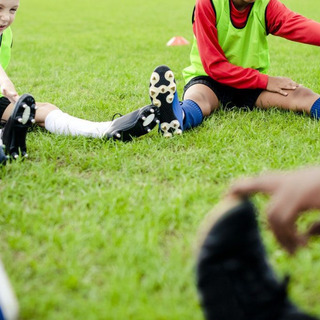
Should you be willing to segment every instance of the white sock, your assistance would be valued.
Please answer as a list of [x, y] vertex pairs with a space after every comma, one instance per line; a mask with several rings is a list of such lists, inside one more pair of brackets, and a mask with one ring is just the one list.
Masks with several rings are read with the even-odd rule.
[[69, 114], [65, 113], [60, 110], [52, 110], [47, 116], [45, 120], [45, 127], [49, 132], [58, 134], [76, 136], [81, 136], [97, 138], [102, 138], [105, 131], [110, 127], [111, 121], [105, 122], [95, 122], [82, 119], [71, 116]]

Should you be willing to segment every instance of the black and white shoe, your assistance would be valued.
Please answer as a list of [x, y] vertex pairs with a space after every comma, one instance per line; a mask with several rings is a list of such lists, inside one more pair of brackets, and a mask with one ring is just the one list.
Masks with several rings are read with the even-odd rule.
[[164, 137], [171, 137], [174, 135], [181, 135], [183, 131], [183, 112], [179, 102], [178, 97], [176, 93], [176, 84], [173, 72], [170, 68], [164, 65], [161, 65], [156, 68], [151, 75], [150, 79], [149, 92], [150, 99], [152, 104], [160, 108], [160, 130]]
[[21, 157], [27, 157], [26, 139], [27, 131], [30, 126], [35, 123], [35, 116], [36, 106], [34, 98], [28, 94], [23, 94], [16, 103], [13, 111], [3, 129], [1, 138], [2, 142], [5, 146], [5, 151], [8, 155], [14, 159], [18, 158], [21, 153]]
[[109, 139], [119, 140], [124, 141], [131, 141], [133, 137], [139, 137], [148, 133], [160, 122], [159, 117], [159, 108], [153, 105], [148, 105], [141, 108], [114, 120], [112, 122], [109, 128], [105, 131], [104, 136]]
[[19, 308], [18, 303], [11, 285], [7, 275], [1, 261], [0, 262], [0, 320], [15, 320], [18, 318]]
[[204, 312], [207, 320], [315, 320], [317, 319], [303, 313], [289, 301], [286, 291], [287, 281], [280, 282], [273, 271], [267, 260], [267, 256], [260, 235], [256, 218], [256, 210], [250, 201], [246, 200], [233, 199], [218, 210], [212, 212], [206, 223], [206, 229], [202, 235], [197, 264], [197, 286]]

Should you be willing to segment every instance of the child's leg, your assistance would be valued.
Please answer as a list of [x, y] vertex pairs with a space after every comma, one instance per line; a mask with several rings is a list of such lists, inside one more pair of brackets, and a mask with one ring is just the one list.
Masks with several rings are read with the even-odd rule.
[[83, 136], [97, 138], [101, 138], [103, 134], [107, 129], [110, 125], [111, 121], [105, 122], [94, 122], [74, 117], [62, 111], [57, 107], [49, 103], [37, 103], [38, 108], [36, 114], [36, 123], [52, 133], [64, 135], [79, 136]]
[[[282, 109], [300, 112], [305, 112], [317, 118], [320, 118], [320, 104], [318, 100], [320, 97], [320, 95], [305, 87], [301, 86], [294, 90], [284, 90], [289, 93], [286, 97], [280, 94], [267, 91], [263, 91], [258, 98], [256, 102], [257, 107], [266, 109], [272, 107], [277, 107]], [[317, 112], [318, 107], [319, 111]]]
[[217, 97], [215, 93], [207, 86], [203, 84], [195, 84], [187, 89], [184, 94], [184, 101], [190, 100], [194, 101], [198, 105], [201, 110], [204, 117], [208, 116], [219, 107], [219, 102]]
[[139, 137], [151, 131], [159, 122], [159, 109], [152, 105], [147, 105], [132, 112], [115, 119], [115, 120], [103, 122], [95, 122], [77, 118], [65, 113], [58, 109], [53, 110], [51, 109], [39, 108], [40, 111], [38, 120], [44, 121], [44, 127], [49, 131], [53, 133], [77, 136], [83, 136], [87, 137], [112, 139], [126, 141], [130, 141], [134, 137]]
[[[48, 103], [37, 103], [37, 109], [35, 118], [36, 124], [45, 128], [52, 133], [70, 135], [76, 136], [81, 135], [92, 137], [101, 137], [106, 129], [110, 126], [110, 122], [102, 123], [102, 124], [89, 121], [73, 117], [61, 111], [59, 108], [52, 104]], [[5, 111], [2, 117], [3, 120], [7, 120], [12, 112], [12, 105], [10, 105]]]
[[[83, 136], [97, 138], [112, 138], [127, 141], [131, 140], [134, 137], [138, 137], [147, 133], [153, 129], [159, 121], [158, 108], [148, 105], [112, 121], [100, 122], [95, 122], [74, 117], [66, 113], [62, 112], [59, 108], [52, 104], [48, 103], [37, 103], [37, 109], [35, 118], [36, 124], [46, 128], [49, 132], [59, 134], [75, 136]], [[3, 120], [7, 120], [10, 114], [12, 108], [10, 105], [5, 111], [2, 117]]]

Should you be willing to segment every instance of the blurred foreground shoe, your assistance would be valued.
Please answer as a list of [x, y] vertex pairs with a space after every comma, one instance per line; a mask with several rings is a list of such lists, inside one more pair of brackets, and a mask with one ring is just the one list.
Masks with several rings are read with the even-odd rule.
[[223, 202], [221, 208], [213, 211], [208, 217], [205, 229], [202, 233], [202, 242], [200, 246], [197, 264], [197, 286], [205, 316], [207, 320], [317, 320], [300, 311], [288, 300], [286, 289], [288, 283], [279, 281], [268, 263], [266, 253], [261, 239], [256, 218], [256, 212], [251, 202], [232, 198]]
[[6, 274], [3, 266], [0, 260], [0, 320], [16, 320], [18, 317], [19, 309], [17, 300], [11, 286], [8, 278]]
[[119, 140], [124, 141], [131, 141], [133, 137], [139, 137], [148, 133], [159, 123], [159, 108], [152, 105], [148, 105], [114, 120], [113, 120], [109, 128], [105, 131], [104, 136], [109, 139]]
[[158, 67], [152, 72], [150, 80], [149, 93], [152, 104], [160, 108], [160, 130], [164, 137], [171, 137], [174, 135], [181, 135], [183, 130], [183, 113], [178, 97], [176, 90], [176, 84], [173, 73], [168, 66], [163, 65]]
[[3, 129], [1, 138], [2, 142], [5, 146], [5, 151], [8, 155], [14, 159], [18, 158], [20, 153], [22, 157], [27, 157], [26, 138], [28, 128], [35, 122], [35, 113], [36, 107], [34, 98], [28, 94], [23, 94], [16, 103], [13, 111]]

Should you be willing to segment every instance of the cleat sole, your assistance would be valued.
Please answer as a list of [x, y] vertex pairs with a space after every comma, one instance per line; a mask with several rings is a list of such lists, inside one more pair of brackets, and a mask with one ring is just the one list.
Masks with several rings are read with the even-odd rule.
[[166, 66], [158, 66], [151, 75], [150, 80], [149, 94], [152, 104], [160, 108], [160, 124], [159, 128], [164, 137], [171, 137], [174, 135], [182, 135], [182, 130], [181, 125], [174, 113], [172, 103], [173, 103], [175, 94], [177, 89], [175, 81], [173, 72]]

